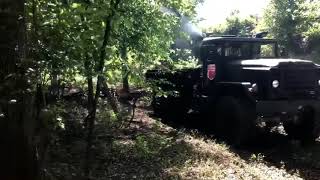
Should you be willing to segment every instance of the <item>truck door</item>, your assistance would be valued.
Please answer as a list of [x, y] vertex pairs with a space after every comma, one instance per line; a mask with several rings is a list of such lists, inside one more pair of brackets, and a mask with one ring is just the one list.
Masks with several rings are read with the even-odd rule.
[[203, 47], [201, 53], [201, 58], [203, 62], [203, 73], [202, 71], [203, 87], [204, 89], [213, 84], [218, 80], [219, 80], [221, 72], [220, 68], [221, 66], [221, 60], [223, 57], [224, 53], [222, 44], [210, 44], [210, 45]]

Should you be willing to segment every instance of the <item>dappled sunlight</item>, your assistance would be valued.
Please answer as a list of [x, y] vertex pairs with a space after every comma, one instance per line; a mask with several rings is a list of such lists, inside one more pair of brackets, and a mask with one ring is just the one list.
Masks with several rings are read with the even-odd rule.
[[[299, 173], [295, 172], [288, 173], [286, 168], [267, 163], [262, 155], [255, 155], [254, 152], [250, 153], [250, 158], [241, 157], [236, 153], [227, 145], [193, 131], [183, 130], [185, 129], [177, 130], [149, 117], [144, 109], [138, 108], [136, 117], [129, 127], [123, 128], [111, 134], [110, 127], [106, 126], [105, 120], [99, 122], [96, 126], [96, 133], [93, 150], [92, 169], [90, 173], [93, 179], [109, 178], [114, 179], [168, 179], [172, 178], [187, 179], [294, 179], [300, 179]], [[48, 169], [48, 177], [63, 177], [66, 179], [74, 179], [81, 169], [81, 154], [84, 150], [86, 145], [85, 141], [78, 138], [71, 138], [67, 145], [58, 139], [63, 137], [57, 137], [57, 142], [50, 152], [50, 157], [56, 157], [51, 159]], [[60, 171], [62, 166], [64, 166], [65, 171]], [[78, 116], [74, 115], [68, 118], [73, 118]]]
[[228, 0], [222, 1], [196, 0], [8, 0], [1, 0], [0, 5], [0, 138], [2, 143], [0, 150], [1, 167], [0, 180], [59, 180], [158, 179], [320, 179], [320, 140], [313, 142], [320, 134], [320, 67], [320, 10], [320, 1], [290, 0], [290, 3], [278, 0]]
[[224, 145], [218, 144], [211, 140], [207, 140], [189, 137], [187, 141], [193, 148], [194, 153], [181, 169], [175, 169], [175, 173], [179, 174], [183, 179], [231, 179], [235, 178], [254, 179], [300, 179], [297, 175], [292, 175], [287, 173], [285, 169], [283, 169], [267, 165], [261, 161], [251, 160], [247, 161], [242, 159], [236, 154], [231, 152], [229, 148]]

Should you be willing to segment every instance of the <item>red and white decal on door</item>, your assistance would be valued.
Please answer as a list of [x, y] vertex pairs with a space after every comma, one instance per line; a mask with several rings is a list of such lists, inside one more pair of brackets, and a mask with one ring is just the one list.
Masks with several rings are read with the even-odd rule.
[[209, 64], [207, 67], [207, 78], [210, 80], [214, 80], [216, 76], [216, 65], [214, 64]]

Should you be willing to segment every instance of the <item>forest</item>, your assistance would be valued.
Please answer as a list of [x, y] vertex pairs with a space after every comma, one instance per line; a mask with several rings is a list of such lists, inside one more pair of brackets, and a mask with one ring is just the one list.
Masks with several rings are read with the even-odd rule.
[[163, 123], [159, 118], [152, 116], [151, 102], [154, 90], [158, 95], [167, 96], [165, 92], [146, 81], [145, 75], [147, 70], [158, 69], [175, 72], [180, 69], [198, 67], [199, 63], [192, 49], [184, 48], [192, 43], [194, 35], [204, 36], [208, 34], [221, 35], [233, 35], [241, 37], [250, 37], [260, 32], [268, 32], [267, 38], [275, 38], [288, 57], [310, 60], [320, 64], [320, 0], [270, 0], [262, 16], [252, 15], [243, 18], [238, 10], [234, 10], [226, 19], [224, 23], [197, 30], [197, 8], [204, 0], [4, 0], [0, 0], [0, 173], [0, 179], [6, 180], [111, 179], [320, 179], [320, 143], [304, 148], [280, 134], [263, 134], [253, 147], [236, 148], [211, 134], [194, 128]]

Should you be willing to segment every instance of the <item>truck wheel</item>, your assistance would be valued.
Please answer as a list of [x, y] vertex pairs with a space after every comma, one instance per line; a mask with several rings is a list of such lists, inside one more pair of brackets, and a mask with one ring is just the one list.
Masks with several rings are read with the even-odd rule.
[[289, 138], [293, 139], [300, 140], [304, 143], [309, 143], [314, 142], [317, 137], [317, 133], [315, 131], [315, 121], [317, 117], [315, 112], [313, 108], [311, 107], [304, 107], [298, 111], [298, 117], [299, 123], [295, 124], [292, 122], [288, 122], [283, 124], [285, 130], [289, 137]]
[[166, 97], [155, 97], [152, 102], [153, 110], [155, 115], [161, 117], [163, 121], [173, 121], [177, 122], [181, 121], [184, 114], [186, 114], [186, 107], [183, 102], [182, 99], [182, 98], [170, 96]]
[[151, 103], [153, 110], [154, 114], [157, 116], [161, 116], [161, 115], [166, 113], [167, 109], [166, 108], [167, 106], [166, 105], [167, 103], [166, 98], [162, 97], [153, 97], [152, 103]]
[[256, 115], [255, 108], [255, 104], [246, 99], [242, 98], [237, 98], [229, 96], [224, 96], [219, 99], [216, 105], [215, 112], [214, 128], [218, 136], [224, 137], [233, 144], [237, 146], [246, 144], [253, 138], [255, 130], [255, 125]]

